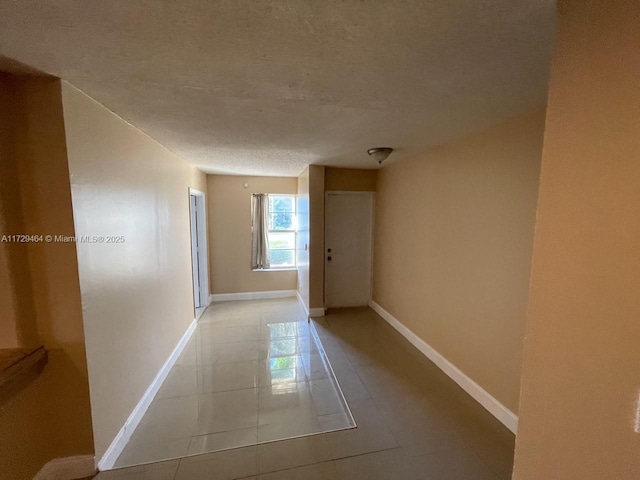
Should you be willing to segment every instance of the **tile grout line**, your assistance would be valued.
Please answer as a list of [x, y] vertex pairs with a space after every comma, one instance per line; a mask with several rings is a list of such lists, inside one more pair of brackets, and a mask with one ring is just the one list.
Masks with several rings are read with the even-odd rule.
[[[436, 405], [427, 398], [424, 399], [437, 410], [442, 418], [450, 428], [456, 438], [469, 448], [470, 448], [476, 458], [492, 472], [496, 477], [498, 475], [493, 466], [489, 464], [484, 460], [471, 443], [467, 442], [446, 414]], [[379, 404], [370, 393], [365, 381], [360, 375], [358, 371], [357, 366], [352, 363], [348, 355], [345, 352], [345, 357], [350, 364], [366, 390], [378, 410]], [[401, 446], [383, 414], [381, 413], [386, 426], [401, 450], [406, 459], [420, 457], [420, 455], [409, 457]], [[382, 327], [387, 327], [393, 330], [382, 318], [376, 318], [377, 322], [381, 324]], [[405, 337], [400, 336], [400, 341], [406, 341]], [[417, 390], [422, 393], [421, 389]]]
[[[381, 418], [395, 442], [400, 452], [405, 460], [410, 459], [401, 445], [396, 435], [391, 428], [386, 418], [379, 410], [379, 406], [372, 394], [367, 386], [367, 382], [361, 377], [356, 365], [353, 364], [349, 355], [348, 356], [342, 347], [343, 346], [337, 345], [351, 367], [357, 378], [359, 379], [377, 410]], [[418, 473], [412, 465], [408, 463], [408, 466], [415, 476]], [[379, 451], [393, 450], [393, 448], [389, 449], [384, 449]], [[328, 325], [331, 327], [330, 321], [326, 320]]]
[[179, 460], [178, 458], [178, 463], [175, 470], [174, 475], [172, 480], [176, 480], [179, 471], [182, 464], [182, 458], [180, 458]]
[[[352, 362], [350, 358], [341, 346], [337, 345], [340, 350], [353, 370], [355, 374], [362, 384], [374, 405], [384, 424], [394, 440], [397, 446], [393, 448], [378, 450], [381, 451], [394, 450], [396, 447], [401, 453], [404, 459], [409, 459], [393, 431], [390, 427], [384, 415], [379, 411], [379, 407], [368, 388], [367, 387], [366, 383], [360, 375], [356, 367]], [[411, 464], [409, 467], [414, 474], [417, 473]], [[330, 322], [325, 317], [325, 320], [331, 329]], [[354, 455], [354, 457], [363, 455], [376, 452], [369, 452], [365, 454]], [[326, 357], [330, 357], [328, 353]]]
[[[328, 460], [314, 461], [301, 465], [275, 470], [266, 471], [261, 473], [257, 473], [257, 477], [258, 476], [293, 470], [310, 466], [317, 465], [325, 463], [334, 463], [345, 460], [369, 455], [388, 451], [397, 450], [402, 451], [402, 448], [400, 446], [395, 446], [397, 447], [383, 448], [374, 450], [362, 453], [342, 456], [334, 458]], [[325, 435], [333, 432], [326, 432], [318, 436]], [[293, 439], [286, 439], [282, 441], [295, 440]], [[243, 477], [237, 477], [240, 478], [245, 478]]]

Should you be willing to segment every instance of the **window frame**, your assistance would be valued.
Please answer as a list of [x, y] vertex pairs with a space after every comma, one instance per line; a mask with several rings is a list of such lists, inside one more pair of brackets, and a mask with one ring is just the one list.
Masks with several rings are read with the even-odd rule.
[[[271, 259], [271, 252], [275, 250], [293, 251], [293, 265], [279, 266], [275, 266], [271, 265], [269, 269], [260, 269], [264, 271], [275, 270], [297, 270], [297, 217], [297, 196], [294, 194], [268, 194], [268, 206], [269, 222], [271, 223], [273, 214], [280, 213], [289, 213], [293, 217], [291, 229], [276, 229], [268, 228], [267, 232], [269, 241], [269, 255]], [[293, 248], [270, 248], [271, 238], [271, 234], [277, 234], [280, 233], [293, 234]], [[292, 211], [286, 211], [276, 212], [272, 211], [272, 198], [276, 198], [279, 197], [286, 197], [292, 199]]]

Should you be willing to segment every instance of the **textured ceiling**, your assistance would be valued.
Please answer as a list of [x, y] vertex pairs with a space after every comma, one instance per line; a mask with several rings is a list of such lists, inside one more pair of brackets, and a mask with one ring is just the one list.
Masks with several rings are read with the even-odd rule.
[[139, 0], [0, 0], [0, 54], [50, 74], [64, 78], [187, 160], [208, 172], [267, 175], [297, 175], [308, 163], [365, 168], [376, 166], [365, 152], [369, 147], [390, 146], [396, 149], [390, 160], [397, 160], [539, 106], [545, 102], [555, 18], [554, 0], [231, 0], [205, 1]]

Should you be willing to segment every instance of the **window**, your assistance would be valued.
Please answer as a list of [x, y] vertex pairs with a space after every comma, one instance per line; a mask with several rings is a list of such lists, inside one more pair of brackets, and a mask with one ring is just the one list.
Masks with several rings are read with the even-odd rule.
[[269, 216], [268, 235], [270, 268], [292, 268], [296, 266], [296, 199], [294, 195], [269, 195], [268, 200]]

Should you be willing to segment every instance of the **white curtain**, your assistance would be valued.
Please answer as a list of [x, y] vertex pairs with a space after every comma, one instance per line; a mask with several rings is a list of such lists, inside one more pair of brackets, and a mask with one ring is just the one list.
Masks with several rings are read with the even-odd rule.
[[270, 267], [268, 237], [268, 220], [269, 211], [268, 204], [269, 200], [267, 194], [252, 194], [252, 246], [251, 263], [252, 269], [267, 269]]

